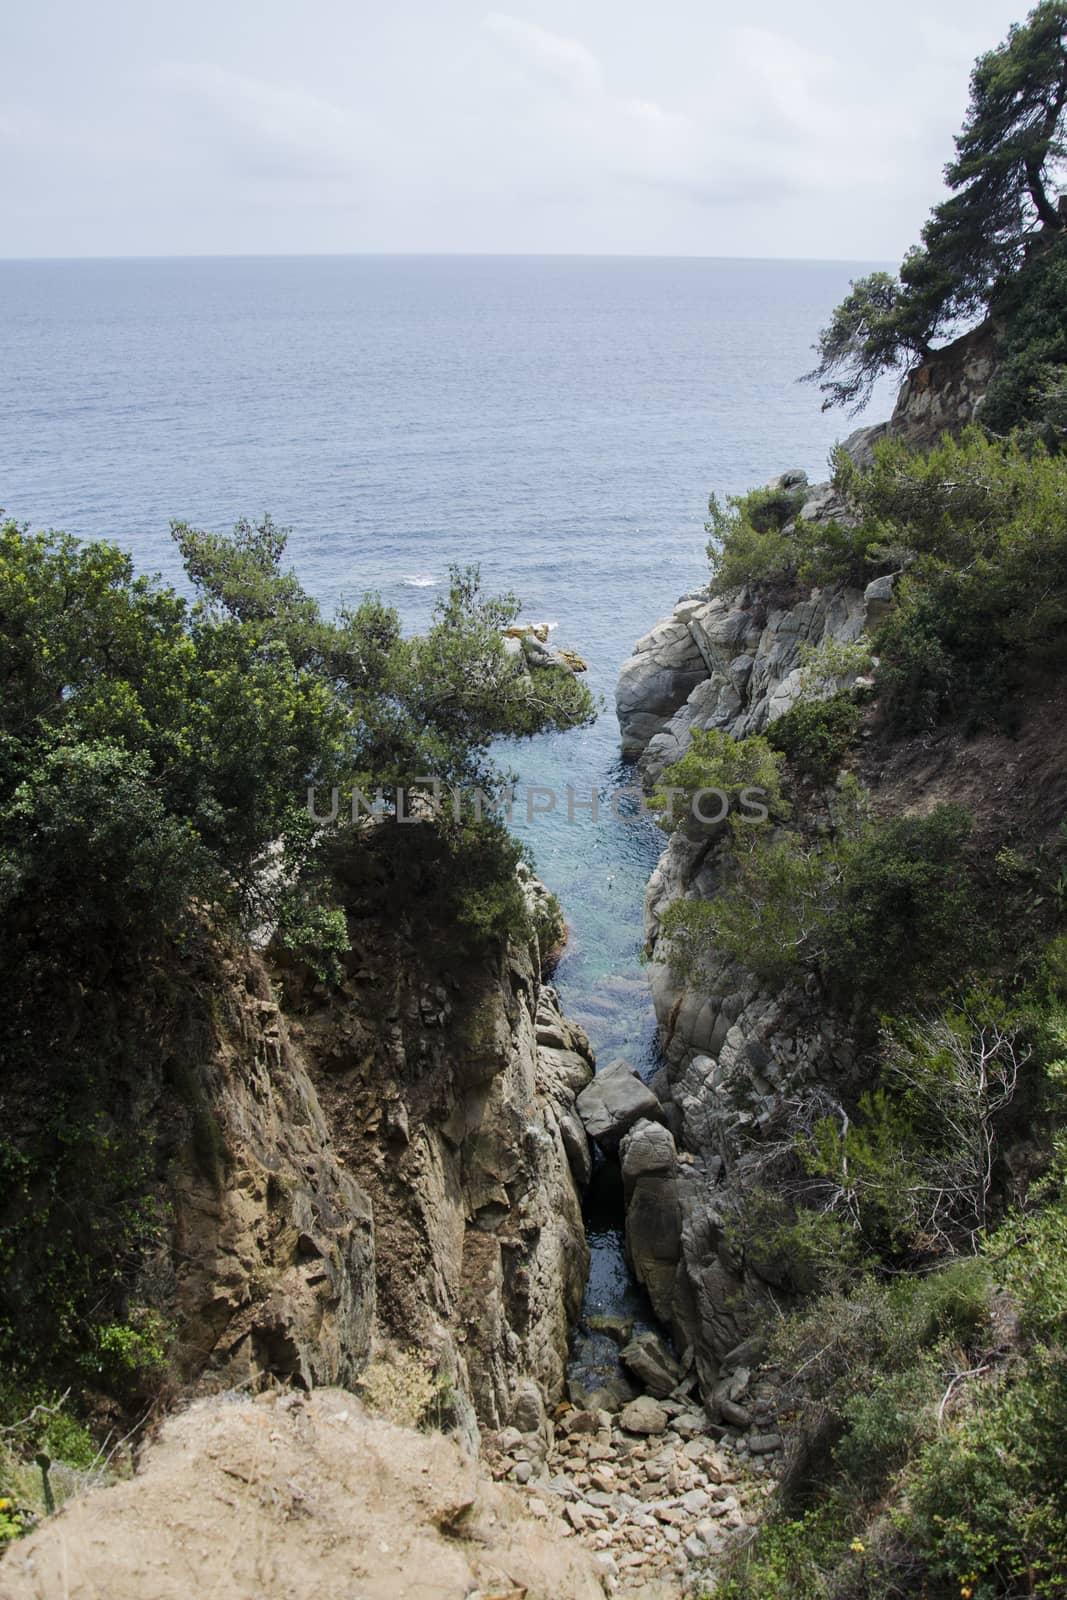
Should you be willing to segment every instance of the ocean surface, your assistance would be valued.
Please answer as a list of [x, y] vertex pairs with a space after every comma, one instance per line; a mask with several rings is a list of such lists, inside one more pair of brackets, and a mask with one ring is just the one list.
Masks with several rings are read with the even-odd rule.
[[[426, 623], [452, 563], [479, 563], [487, 587], [518, 593], [526, 620], [550, 623], [553, 642], [577, 649], [606, 708], [594, 728], [500, 752], [520, 781], [516, 825], [533, 849], [542, 878], [561, 896], [572, 938], [555, 980], [568, 1010], [585, 1024], [604, 1061], [623, 1053], [646, 1073], [654, 1064], [654, 1025], [639, 959], [643, 887], [663, 841], [651, 824], [566, 812], [565, 785], [581, 800], [625, 785], [612, 702], [615, 678], [634, 641], [706, 574], [704, 519], [708, 495], [740, 492], [793, 465], [822, 477], [830, 447], [858, 422], [820, 411], [817, 391], [796, 381], [812, 364], [811, 344], [851, 281], [872, 264], [635, 258], [298, 257], [0, 263], [0, 503], [15, 519], [118, 542], [146, 569], [182, 581], [167, 525], [172, 517], [217, 530], [266, 511], [291, 528], [290, 556], [307, 587], [328, 604], [377, 590], [414, 631]], [[594, 1254], [588, 1308], [639, 1308], [623, 1264], [614, 1207], [590, 1213]], [[556, 812], [525, 822], [522, 800], [531, 784], [560, 792]], [[871, 421], [890, 409], [886, 391], [872, 405]]]

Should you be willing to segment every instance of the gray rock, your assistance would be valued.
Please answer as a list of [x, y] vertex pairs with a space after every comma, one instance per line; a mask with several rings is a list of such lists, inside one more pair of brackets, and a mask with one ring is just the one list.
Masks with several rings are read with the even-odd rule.
[[619, 1415], [619, 1424], [627, 1432], [645, 1435], [657, 1435], [666, 1431], [668, 1423], [668, 1415], [662, 1406], [651, 1396], [645, 1395], [629, 1403]]
[[649, 740], [684, 703], [692, 690], [707, 674], [706, 664], [688, 626], [674, 617], [661, 621], [635, 645], [633, 654], [623, 667], [616, 689], [616, 708], [622, 734], [624, 759], [635, 759], [641, 754]]
[[639, 1122], [623, 1142], [621, 1154], [626, 1204], [626, 1247], [635, 1275], [648, 1293], [658, 1318], [669, 1326], [675, 1321], [675, 1304], [679, 1264], [682, 1253], [682, 1218], [678, 1189], [676, 1149], [671, 1131], [655, 1123]]
[[844, 441], [843, 448], [853, 461], [862, 471], [873, 465], [875, 445], [888, 436], [889, 424], [884, 422], [878, 424], [857, 429]]
[[864, 600], [867, 610], [868, 623], [880, 620], [893, 604], [895, 585], [899, 574], [890, 574], [872, 580], [867, 586], [864, 592]]
[[564, 1429], [569, 1434], [595, 1434], [600, 1429], [600, 1420], [597, 1412], [590, 1409], [581, 1409], [569, 1412], [564, 1419]]
[[545, 1423], [545, 1412], [542, 1394], [538, 1384], [530, 1379], [521, 1379], [516, 1386], [511, 1413], [511, 1425], [524, 1434], [537, 1434], [543, 1430]]
[[560, 1114], [560, 1132], [574, 1178], [579, 1187], [584, 1190], [588, 1186], [592, 1172], [592, 1158], [588, 1139], [580, 1118], [576, 1112], [568, 1111]]
[[773, 1453], [784, 1448], [784, 1440], [781, 1434], [775, 1433], [749, 1434], [748, 1439], [748, 1447], [750, 1452], [757, 1455]]
[[663, 1110], [655, 1094], [642, 1081], [629, 1063], [619, 1058], [601, 1069], [577, 1098], [576, 1107], [587, 1134], [606, 1151], [614, 1152], [627, 1131], [642, 1119], [663, 1120]]
[[789, 469], [770, 480], [768, 484], [768, 488], [784, 490], [797, 489], [808, 485], [809, 479], [806, 471], [798, 468]]
[[751, 1425], [752, 1419], [751, 1413], [748, 1409], [724, 1396], [718, 1402], [720, 1414], [724, 1422], [736, 1427], [745, 1429]]
[[681, 1368], [661, 1338], [654, 1332], [644, 1331], [637, 1334], [620, 1352], [620, 1358], [625, 1367], [632, 1372], [652, 1395], [661, 1399], [669, 1395], [682, 1378]]

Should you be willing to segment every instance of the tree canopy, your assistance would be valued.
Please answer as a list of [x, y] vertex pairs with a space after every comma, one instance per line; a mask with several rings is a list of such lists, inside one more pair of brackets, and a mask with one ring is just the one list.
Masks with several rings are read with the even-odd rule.
[[[249, 928], [280, 920], [293, 927], [292, 901], [304, 899], [318, 872], [327, 833], [307, 812], [308, 785], [386, 791], [432, 773], [448, 784], [490, 788], [498, 781], [488, 752], [492, 740], [578, 725], [592, 716], [592, 697], [563, 667], [520, 671], [503, 646], [502, 630], [519, 612], [514, 596], [485, 596], [476, 570], [456, 571], [425, 635], [405, 639], [397, 614], [373, 595], [327, 618], [284, 563], [287, 533], [267, 520], [240, 523], [228, 539], [175, 523], [173, 530], [197, 598], [191, 603], [158, 580], [136, 575], [129, 555], [112, 546], [0, 524], [0, 978], [18, 979], [22, 994], [54, 967], [58, 947], [91, 963], [151, 942], [179, 924], [193, 898], [218, 907]], [[511, 857], [495, 837], [486, 851], [504, 872]]]
[[1065, 152], [1064, 123], [1067, 112], [1067, 0], [1042, 0], [1022, 24], [1013, 25], [1004, 43], [979, 58], [971, 74], [969, 107], [944, 176], [950, 195], [935, 207], [922, 230], [920, 245], [908, 253], [897, 275], [878, 272], [856, 281], [816, 345], [820, 363], [807, 377], [821, 385], [825, 408], [841, 405], [861, 409], [879, 376], [929, 352], [933, 341], [993, 306], [1028, 256], [1064, 229], [1061, 182]]

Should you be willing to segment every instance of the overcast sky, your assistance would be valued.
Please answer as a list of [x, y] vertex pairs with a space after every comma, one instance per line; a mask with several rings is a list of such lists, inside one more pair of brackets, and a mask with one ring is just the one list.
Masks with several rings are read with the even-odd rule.
[[897, 259], [918, 234], [966, 104], [968, 73], [976, 53], [997, 44], [1026, 7], [1001, 0], [824, 0], [816, 7], [789, 0], [516, 0], [498, 11], [472, 0], [38, 0], [5, 6], [0, 31], [4, 83], [0, 114], [0, 253], [8, 256], [415, 251], [630, 253]]

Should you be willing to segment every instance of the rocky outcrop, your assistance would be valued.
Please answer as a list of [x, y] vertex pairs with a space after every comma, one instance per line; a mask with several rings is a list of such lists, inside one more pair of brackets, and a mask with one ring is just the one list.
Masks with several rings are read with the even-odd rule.
[[[873, 584], [865, 591], [844, 586], [783, 595], [754, 587], [712, 598], [706, 592], [682, 596], [671, 614], [634, 646], [634, 653], [620, 673], [616, 699], [624, 757], [637, 760], [641, 780], [649, 785], [686, 752], [693, 730], [719, 728], [741, 737], [760, 732], [790, 709], [803, 694], [802, 646], [816, 647], [828, 639], [845, 645], [858, 639], [871, 619], [871, 606], [878, 603]], [[798, 514], [802, 520], [817, 521], [846, 518], [849, 510], [830, 485], [809, 486], [803, 473], [784, 474], [792, 487], [807, 491]]]
[[634, 759], [642, 753], [649, 741], [686, 701], [689, 695], [707, 676], [707, 663], [686, 621], [677, 615], [660, 622], [635, 645], [632, 656], [622, 669], [616, 692], [616, 704], [622, 738], [622, 752], [625, 759]]
[[[788, 1263], [777, 1262], [770, 1250], [746, 1259], [734, 1235], [731, 1190], [758, 1180], [785, 1106], [816, 1099], [825, 1080], [841, 1081], [853, 1065], [849, 1038], [818, 1013], [806, 992], [768, 993], [738, 964], [709, 953], [702, 969], [681, 975], [659, 953], [660, 924], [667, 908], [680, 898], [711, 898], [718, 890], [724, 829], [687, 824], [673, 832], [648, 885], [645, 909], [646, 949], [665, 1065], [654, 1082], [664, 1107], [666, 1127], [638, 1121], [621, 1143], [628, 1254], [661, 1322], [671, 1329], [679, 1352], [691, 1353], [706, 1403], [723, 1424], [753, 1427], [758, 1420], [729, 1414], [730, 1399], [721, 1388], [723, 1364], [762, 1321], [772, 1300], [780, 1304], [793, 1292]], [[739, 738], [763, 731], [808, 692], [803, 646], [854, 643], [892, 604], [891, 576], [859, 589], [844, 586], [806, 591], [745, 589], [724, 597], [686, 596], [648, 638], [669, 639], [677, 661], [694, 648], [705, 666], [701, 679], [669, 716], [662, 699], [638, 700], [646, 650], [640, 647], [620, 677], [620, 722], [626, 750], [639, 752], [638, 771], [648, 786], [685, 753], [695, 729], [718, 728]], [[810, 486], [803, 473], [792, 472], [773, 485], [802, 493], [798, 517], [808, 521], [847, 518], [848, 510], [830, 485]], [[835, 684], [821, 684], [816, 692], [830, 693], [854, 680], [854, 672]]]
[[929, 448], [945, 433], [956, 434], [977, 418], [997, 367], [997, 332], [993, 323], [987, 321], [937, 351], [905, 376], [888, 429], [890, 435], [913, 447]]
[[302, 1055], [291, 1038], [262, 962], [252, 954], [225, 958], [207, 951], [213, 1000], [201, 1015], [195, 1059], [183, 1058], [181, 1073], [164, 1061], [162, 1073], [177, 1077], [183, 1108], [170, 1107], [167, 1116], [171, 1176], [168, 1288], [163, 1308], [178, 1328], [176, 1358], [180, 1371], [203, 1387], [257, 1384], [271, 1377], [307, 1386], [354, 1382], [370, 1350], [375, 1310], [374, 1238], [370, 1199], [341, 1162]]
[[580, 1309], [588, 1265], [579, 1191], [590, 1170], [589, 1146], [574, 1103], [593, 1075], [592, 1054], [585, 1034], [562, 1016], [555, 993], [539, 977], [536, 946], [463, 959], [410, 942], [403, 930], [352, 920], [354, 945], [339, 989], [327, 995], [305, 974], [285, 972], [287, 1005], [305, 1047], [342, 1159], [372, 1199], [375, 1223], [379, 1328], [393, 1341], [422, 1350], [454, 1396], [453, 1424], [473, 1443], [476, 1422], [495, 1429], [508, 1424], [516, 1407], [528, 1405], [531, 1382], [547, 1406], [563, 1393], [569, 1331]]
[[603, 1067], [577, 1098], [576, 1108], [589, 1139], [593, 1140], [607, 1153], [613, 1154], [618, 1151], [620, 1142], [634, 1124], [649, 1118], [662, 1120], [663, 1112], [655, 1093], [644, 1083], [631, 1065], [619, 1058]]

